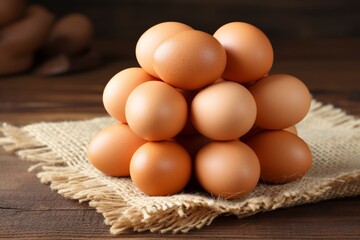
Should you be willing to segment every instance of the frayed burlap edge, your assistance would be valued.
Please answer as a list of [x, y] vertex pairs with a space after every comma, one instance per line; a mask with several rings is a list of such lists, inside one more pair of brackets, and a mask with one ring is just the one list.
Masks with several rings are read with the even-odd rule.
[[[88, 175], [77, 168], [69, 166], [51, 149], [45, 144], [40, 142], [23, 129], [4, 123], [0, 129], [5, 137], [0, 138], [0, 143], [6, 151], [16, 153], [20, 158], [36, 162], [28, 171], [36, 171], [38, 177], [42, 183], [50, 184], [50, 188], [67, 198], [76, 199], [82, 202], [88, 201], [90, 206], [94, 207], [104, 216], [106, 224], [111, 225], [110, 231], [114, 234], [124, 233], [129, 230], [158, 232], [162, 233], [169, 232], [175, 233], [180, 232], [187, 232], [192, 229], [209, 225], [217, 216], [234, 214], [240, 218], [264, 211], [293, 206], [333, 198], [360, 195], [360, 189], [360, 175], [360, 171], [357, 170], [323, 181], [309, 191], [299, 193], [298, 191], [286, 192], [275, 199], [271, 199], [265, 196], [246, 200], [239, 206], [224, 208], [216, 205], [211, 197], [207, 197], [208, 201], [195, 202], [185, 200], [176, 205], [165, 205], [157, 206], [156, 214], [145, 209], [140, 210], [127, 204], [112, 188], [99, 182], [92, 176]], [[314, 116], [325, 117], [332, 122], [334, 126], [344, 126], [357, 129], [360, 125], [359, 119], [345, 114], [345, 112], [330, 105], [324, 105], [313, 100], [312, 109]], [[355, 187], [351, 191], [347, 189]]]

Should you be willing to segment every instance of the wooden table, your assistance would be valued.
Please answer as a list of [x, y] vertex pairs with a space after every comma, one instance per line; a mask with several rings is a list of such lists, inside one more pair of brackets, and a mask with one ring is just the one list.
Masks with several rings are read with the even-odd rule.
[[[30, 164], [0, 150], [0, 239], [8, 238], [21, 239], [94, 239], [117, 238], [109, 233], [108, 228], [103, 222], [103, 217], [85, 203], [81, 204], [75, 201], [66, 199], [51, 191], [49, 187], [40, 183], [35, 175], [26, 171]], [[100, 42], [98, 47], [104, 50], [105, 62], [101, 67], [90, 71], [49, 78], [40, 77], [29, 74], [0, 78], [0, 121], [5, 121], [17, 125], [21, 125], [39, 121], [54, 121], [84, 119], [105, 115], [101, 100], [102, 91], [107, 81], [117, 72], [125, 67], [136, 66], [134, 58], [125, 51], [130, 47], [123, 44]], [[219, 217], [210, 226], [182, 235], [161, 235], [146, 233], [130, 233], [120, 237], [149, 238], [198, 238], [291, 239], [360, 239], [360, 196], [333, 200], [263, 213], [242, 219], [232, 217]], [[360, 116], [360, 39], [327, 39], [319, 40], [275, 43], [275, 62], [272, 72], [293, 74], [302, 79], [308, 86], [316, 99], [343, 108], [350, 114]]]

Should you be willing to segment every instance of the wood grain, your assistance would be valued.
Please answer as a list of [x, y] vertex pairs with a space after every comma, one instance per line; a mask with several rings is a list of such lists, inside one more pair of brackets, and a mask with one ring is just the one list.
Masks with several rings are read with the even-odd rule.
[[[97, 239], [118, 238], [109, 234], [108, 227], [103, 222], [102, 216], [86, 204], [82, 204], [62, 197], [39, 182], [35, 175], [26, 171], [30, 164], [0, 150], [0, 239]], [[41, 77], [29, 74], [0, 78], [0, 122], [5, 121], [17, 125], [21, 125], [39, 121], [54, 121], [86, 119], [106, 114], [101, 101], [102, 91], [107, 81], [117, 72], [125, 67], [136, 66], [136, 63], [132, 57], [122, 52], [110, 51], [120, 45], [126, 50], [126, 42], [103, 41], [98, 43], [98, 47], [102, 49], [105, 56], [104, 65], [90, 71], [49, 78]], [[234, 238], [257, 239], [360, 239], [360, 196], [327, 201], [264, 213], [238, 220], [232, 216], [217, 218], [212, 225], [183, 235], [162, 235], [147, 233], [130, 233], [120, 237], [143, 239], [142, 238], [165, 239], [169, 238], [218, 239]], [[345, 109], [349, 113], [360, 117], [360, 70], [359, 47], [360, 39], [329, 39], [320, 41], [294, 41], [276, 45], [277, 53], [273, 71], [293, 74], [304, 80], [316, 99]]]

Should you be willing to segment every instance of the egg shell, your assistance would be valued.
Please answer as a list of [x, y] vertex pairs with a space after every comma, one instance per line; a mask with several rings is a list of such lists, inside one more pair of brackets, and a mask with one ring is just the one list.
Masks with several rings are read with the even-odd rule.
[[156, 80], [154, 77], [148, 74], [142, 69], [137, 67], [128, 68], [121, 71], [114, 76], [110, 80], [105, 87], [102, 100], [105, 108], [108, 113], [114, 118], [123, 123], [127, 123], [125, 112], [125, 108], [126, 102], [130, 94], [136, 87], [145, 82], [152, 80]]
[[179, 133], [185, 125], [187, 118], [187, 113], [188, 111], [186, 101], [182, 94], [177, 91], [176, 89], [165, 83], [160, 81], [148, 81], [135, 88], [130, 94], [126, 103], [125, 112], [127, 121], [131, 129], [139, 136], [150, 141], [157, 141], [170, 139]]
[[230, 141], [228, 142], [212, 142], [204, 146], [198, 153], [195, 160], [195, 174], [201, 186], [208, 192], [219, 197], [232, 199], [241, 197], [247, 194], [253, 190], [257, 184], [260, 174], [260, 166], [256, 154], [245, 144], [239, 141]]
[[45, 8], [41, 6], [37, 5], [30, 5], [26, 10], [25, 16], [21, 19], [6, 26], [0, 30], [0, 35], [2, 36], [0, 40], [0, 52], [17, 57], [32, 54], [36, 52], [41, 46], [45, 41], [49, 33], [53, 23], [54, 19], [54, 15]]
[[250, 130], [254, 123], [256, 116], [256, 105], [252, 96], [248, 90], [238, 83], [227, 81], [223, 81], [209, 86], [198, 93], [193, 100], [191, 106], [191, 120], [196, 129], [202, 134], [207, 137], [214, 140], [233, 140], [240, 137]]
[[26, 1], [24, 0], [1, 0], [0, 3], [0, 27], [2, 27], [13, 22], [17, 20], [24, 15], [26, 7]]
[[259, 160], [261, 168], [261, 179], [266, 182], [271, 183], [288, 183], [302, 178], [311, 167], [312, 159], [311, 151], [307, 144], [300, 138], [296, 135], [287, 131], [282, 130], [268, 131], [263, 131], [250, 137], [245, 143], [250, 146], [256, 154]]
[[227, 59], [227, 64], [223, 76], [225, 79], [235, 81], [241, 83], [247, 83], [258, 79], [264, 76], [272, 67], [274, 56], [272, 45], [266, 35], [258, 28], [250, 24], [242, 22], [232, 22], [222, 26], [214, 33], [214, 37], [222, 44], [226, 51]]
[[170, 36], [179, 32], [192, 29], [191, 27], [185, 24], [177, 22], [164, 22], [153, 26], [143, 33], [137, 42], [135, 51], [137, 60], [140, 65], [145, 71], [154, 76], [158, 78], [158, 76], [153, 68], [153, 56], [155, 51], [159, 45], [162, 41]]
[[175, 87], [188, 90], [194, 90], [202, 88], [216, 81], [223, 73], [226, 63], [226, 54], [224, 49], [220, 43], [215, 38], [209, 34], [201, 31], [193, 30], [186, 31], [183, 31], [166, 38], [157, 48], [154, 53], [153, 66], [156, 73], [162, 80]]
[[131, 158], [135, 151], [142, 145], [147, 141], [142, 139], [133, 133], [129, 127], [125, 124], [120, 123], [118, 124], [112, 125], [103, 129], [95, 135], [89, 143], [87, 152], [90, 163], [96, 168], [102, 172], [108, 175], [113, 176], [128, 177], [130, 174], [130, 164]]
[[134, 154], [131, 160], [130, 169], [131, 178], [135, 186], [137, 187], [146, 194], [152, 196], [160, 196], [171, 195], [180, 192], [187, 184], [190, 178], [192, 165], [190, 157], [184, 148], [175, 142], [167, 141], [161, 142], [149, 142], [140, 147]]
[[55, 23], [45, 44], [42, 50], [51, 55], [62, 54], [70, 55], [71, 56], [79, 54], [86, 49], [90, 47], [93, 39], [94, 31], [92, 23], [90, 19], [86, 15], [79, 13], [74, 13], [65, 16], [61, 18]]
[[259, 80], [248, 88], [256, 101], [257, 109], [257, 116], [255, 122], [256, 126], [266, 129], [275, 129], [280, 130], [295, 125], [303, 119], [309, 111], [311, 103], [311, 96], [305, 84], [297, 78], [293, 76], [285, 74], [273, 74]]

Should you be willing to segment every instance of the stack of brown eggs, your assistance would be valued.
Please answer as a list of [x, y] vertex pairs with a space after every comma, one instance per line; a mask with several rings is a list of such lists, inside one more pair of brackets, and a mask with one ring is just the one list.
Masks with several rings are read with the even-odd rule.
[[297, 136], [294, 125], [303, 119], [309, 110], [311, 99], [309, 92], [305, 85], [295, 77], [284, 74], [268, 75], [273, 62], [273, 50], [270, 42], [264, 33], [252, 25], [241, 22], [233, 22], [220, 27], [213, 36], [207, 33], [193, 29], [185, 24], [174, 22], [165, 22], [151, 27], [140, 38], [136, 47], [136, 56], [141, 68], [129, 68], [118, 73], [109, 82], [105, 88], [103, 96], [104, 105], [108, 113], [120, 122], [104, 129], [94, 136], [88, 148], [88, 155], [92, 164], [101, 171], [109, 175], [125, 177], [130, 176], [135, 186], [148, 195], [168, 195], [177, 193], [185, 187], [193, 173], [201, 186], [208, 192], [214, 195], [226, 198], [238, 198], [252, 191], [260, 179], [269, 183], [284, 183], [300, 179], [311, 168], [311, 152], [306, 143]]
[[44, 7], [37, 5], [27, 5], [25, 0], [0, 0], [0, 76], [24, 72], [35, 66], [37, 74], [50, 75], [62, 73], [92, 66], [97, 62], [96, 58], [91, 50], [93, 31], [93, 27], [91, 22], [88, 17], [82, 14], [69, 14], [56, 21], [54, 15]]

